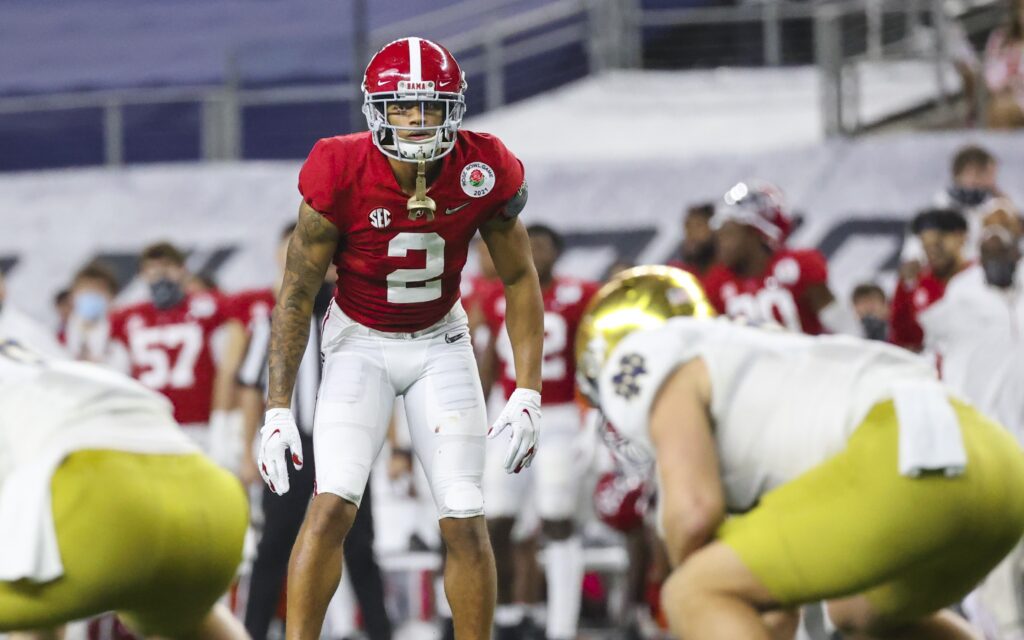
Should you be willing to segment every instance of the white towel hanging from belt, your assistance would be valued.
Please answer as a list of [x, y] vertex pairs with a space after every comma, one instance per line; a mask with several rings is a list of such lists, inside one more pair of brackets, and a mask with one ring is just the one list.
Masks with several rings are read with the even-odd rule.
[[943, 471], [948, 477], [963, 474], [967, 463], [967, 457], [957, 416], [949, 400], [948, 392], [940, 382], [927, 380], [913, 380], [898, 383], [894, 389], [893, 398], [899, 426], [899, 474], [910, 477], [916, 477], [927, 471]]

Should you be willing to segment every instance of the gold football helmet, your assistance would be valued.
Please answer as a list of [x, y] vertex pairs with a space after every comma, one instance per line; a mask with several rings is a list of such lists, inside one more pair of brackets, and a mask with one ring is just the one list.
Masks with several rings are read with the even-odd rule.
[[576, 338], [577, 382], [581, 392], [594, 407], [599, 406], [597, 383], [601, 368], [616, 346], [623, 338], [635, 330], [658, 327], [671, 317], [684, 316], [708, 318], [716, 315], [696, 277], [680, 268], [658, 265], [636, 267], [622, 271], [602, 287], [591, 300], [581, 320]]

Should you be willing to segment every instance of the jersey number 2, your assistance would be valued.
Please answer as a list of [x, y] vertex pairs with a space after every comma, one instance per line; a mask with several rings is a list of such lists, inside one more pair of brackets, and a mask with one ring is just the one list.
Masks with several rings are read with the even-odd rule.
[[[440, 278], [444, 269], [444, 256], [445, 240], [435, 232], [426, 233], [404, 232], [396, 235], [388, 244], [388, 256], [393, 257], [406, 257], [409, 251], [417, 250], [426, 251], [425, 267], [417, 269], [398, 269], [387, 275], [387, 298], [389, 303], [403, 304], [429, 302], [440, 298], [442, 294], [442, 284]], [[414, 282], [418, 286], [408, 286]]]

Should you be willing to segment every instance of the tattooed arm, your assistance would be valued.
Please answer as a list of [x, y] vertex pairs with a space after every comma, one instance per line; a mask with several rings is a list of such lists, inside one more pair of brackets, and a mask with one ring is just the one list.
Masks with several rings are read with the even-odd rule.
[[300, 207], [298, 224], [288, 246], [285, 270], [281, 287], [273, 313], [269, 357], [269, 383], [267, 409], [290, 407], [297, 369], [307, 345], [314, 299], [320, 288], [338, 245], [339, 233], [336, 227], [304, 202]]

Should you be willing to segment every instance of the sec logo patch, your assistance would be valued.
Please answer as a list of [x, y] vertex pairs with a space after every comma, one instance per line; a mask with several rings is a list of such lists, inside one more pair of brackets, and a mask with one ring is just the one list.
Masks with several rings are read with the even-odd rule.
[[376, 208], [369, 213], [369, 221], [374, 228], [383, 229], [389, 226], [391, 222], [391, 214], [386, 208]]
[[496, 180], [494, 170], [488, 165], [481, 162], [473, 162], [466, 165], [461, 172], [461, 186], [464, 192], [469, 196], [475, 198], [479, 198], [485, 196], [493, 189]]

